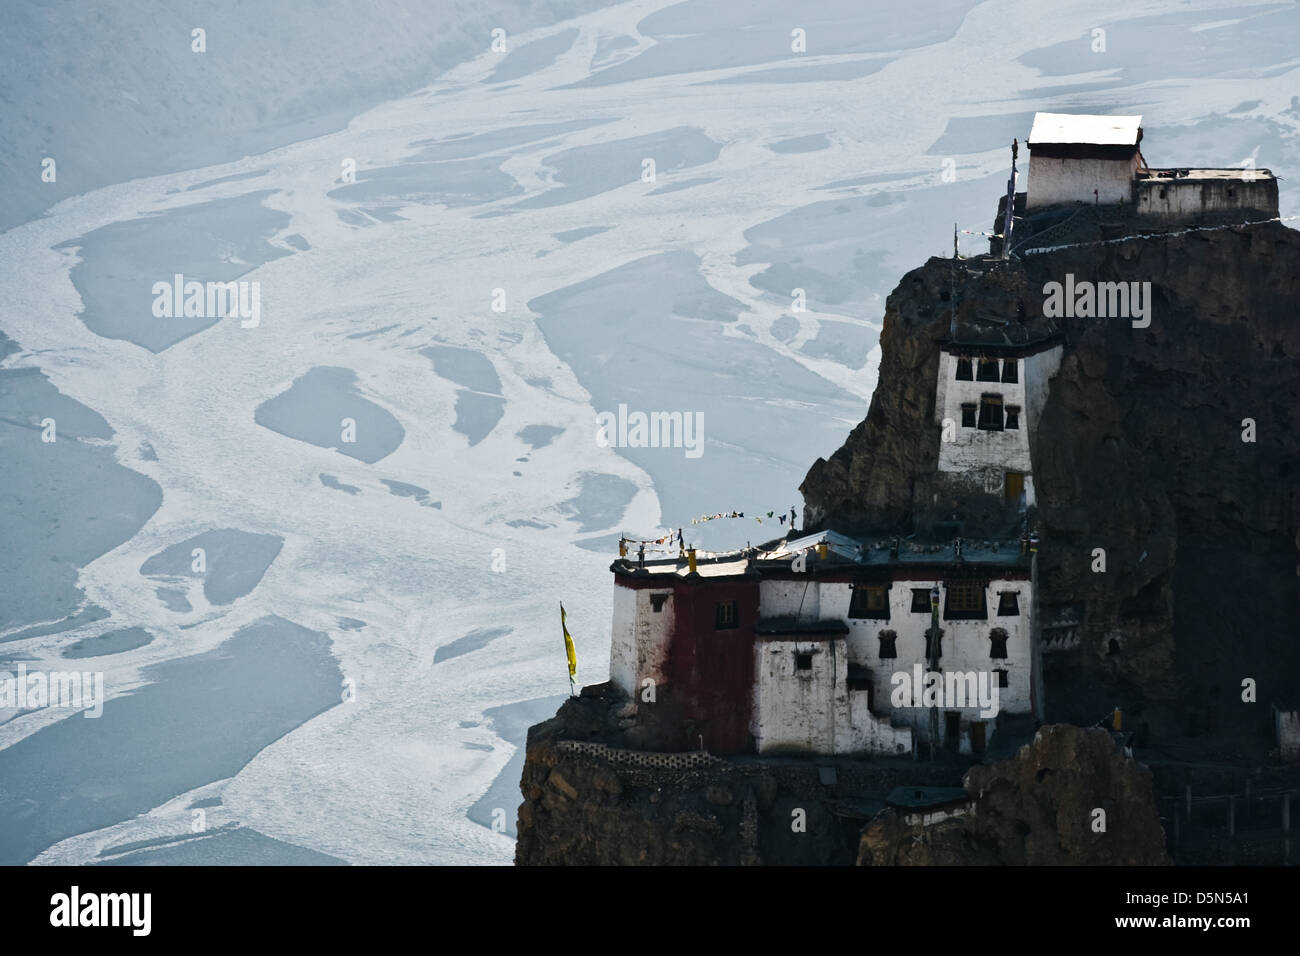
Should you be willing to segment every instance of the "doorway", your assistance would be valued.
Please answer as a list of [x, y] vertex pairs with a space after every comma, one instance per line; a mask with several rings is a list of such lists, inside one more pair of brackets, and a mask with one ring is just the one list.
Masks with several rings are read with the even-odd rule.
[[1005, 501], [1011, 504], [1019, 504], [1024, 493], [1025, 481], [1025, 473], [1015, 472], [1005, 472], [1004, 481]]

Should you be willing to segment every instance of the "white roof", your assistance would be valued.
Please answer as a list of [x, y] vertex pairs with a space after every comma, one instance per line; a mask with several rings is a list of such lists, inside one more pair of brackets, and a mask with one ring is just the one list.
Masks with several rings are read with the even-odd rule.
[[1080, 144], [1118, 146], [1137, 145], [1141, 116], [1114, 116], [1079, 114], [1064, 114], [1040, 112], [1035, 115], [1029, 139], [1030, 148], [1037, 145], [1069, 145]]

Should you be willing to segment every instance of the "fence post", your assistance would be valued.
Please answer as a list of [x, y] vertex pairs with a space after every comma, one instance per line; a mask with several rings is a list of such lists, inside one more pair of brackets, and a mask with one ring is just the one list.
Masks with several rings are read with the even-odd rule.
[[1190, 783], [1185, 786], [1185, 797], [1186, 815], [1188, 823], [1191, 824], [1192, 802], [1192, 788]]
[[1228, 796], [1227, 811], [1227, 825], [1230, 838], [1235, 836], [1235, 796]]

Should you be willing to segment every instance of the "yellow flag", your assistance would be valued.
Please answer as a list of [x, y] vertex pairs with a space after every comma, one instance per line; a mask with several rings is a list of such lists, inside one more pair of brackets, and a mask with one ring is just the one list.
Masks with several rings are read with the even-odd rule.
[[575, 681], [577, 665], [576, 660], [576, 653], [572, 638], [567, 629], [565, 612], [561, 602], [560, 608], [561, 612], [561, 620], [566, 652], [568, 660], [569, 676], [571, 688]]

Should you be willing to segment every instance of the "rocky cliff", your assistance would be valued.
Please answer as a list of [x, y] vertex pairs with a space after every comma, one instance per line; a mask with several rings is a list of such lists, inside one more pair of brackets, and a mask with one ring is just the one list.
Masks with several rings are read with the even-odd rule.
[[[905, 276], [887, 301], [880, 378], [867, 416], [830, 459], [816, 461], [802, 484], [809, 528], [910, 533], [941, 516], [967, 519], [963, 534], [979, 533], [977, 512], [965, 503], [937, 499], [928, 482], [937, 462], [940, 431], [933, 418], [939, 342], [954, 332], [1005, 338], [1059, 332], [1065, 350], [1044, 408], [1030, 435], [1041, 547], [1039, 559], [1043, 617], [1077, 624], [1064, 651], [1045, 655], [1048, 719], [1090, 724], [1116, 705], [1125, 708], [1145, 734], [1198, 748], [1269, 747], [1269, 703], [1300, 692], [1300, 592], [1296, 571], [1300, 504], [1300, 233], [1275, 223], [1116, 240], [1130, 225], [1077, 215], [1074, 222], [1025, 223], [1047, 231], [1017, 239], [1022, 252], [1010, 261], [933, 259]], [[1151, 283], [1150, 326], [1139, 329], [1125, 319], [1046, 318], [1044, 284], [1064, 281], [1068, 273], [1079, 280]], [[1242, 680], [1257, 682], [1256, 704], [1242, 702]], [[1096, 548], [1105, 549], [1105, 572], [1094, 571]], [[1067, 246], [1030, 254], [1036, 244]]]
[[[617, 727], [620, 699], [606, 684], [567, 701], [553, 719], [530, 729], [521, 787], [524, 799], [519, 811], [516, 865], [849, 865], [984, 863], [1151, 864], [1169, 862], [1149, 771], [1119, 750], [1109, 731], [1061, 725], [1045, 727], [1011, 759], [972, 767], [948, 755], [937, 762], [898, 760], [713, 758], [706, 754], [670, 754], [621, 749]], [[909, 823], [903, 813], [885, 806], [885, 796], [898, 787], [953, 786], [960, 781], [973, 801], [973, 812], [930, 826]], [[1096, 831], [1096, 809], [1105, 810], [1104, 832]]]
[[[965, 492], [936, 478], [941, 436], [934, 409], [941, 343], [1053, 341], [1062, 356], [1029, 437], [1037, 501], [1025, 518], [1039, 535], [1038, 570], [1048, 724], [1011, 759], [971, 767], [968, 761], [719, 758], [650, 752], [626, 737], [621, 702], [608, 686], [589, 688], [529, 734], [516, 860], [518, 864], [703, 863], [1167, 863], [1152, 775], [1094, 724], [1118, 707], [1139, 754], [1158, 754], [1170, 794], [1204, 771], [1228, 775], [1230, 792], [1269, 759], [1271, 702], [1300, 696], [1300, 234], [1277, 223], [1143, 235], [1132, 221], [1110, 221], [1105, 210], [1047, 212], [1019, 223], [1011, 259], [934, 259], [905, 275], [886, 303], [879, 382], [866, 417], [834, 455], [813, 465], [803, 483], [806, 529], [862, 534], [956, 533], [968, 537], [1006, 533], [1007, 508], [999, 496]], [[1076, 280], [1149, 284], [1150, 322], [1044, 315], [1045, 285]], [[884, 806], [892, 788], [958, 785], [969, 795], [965, 811], [942, 820]], [[1106, 830], [1095, 830], [1096, 810], [1105, 810]]]
[[861, 837], [858, 865], [1156, 865], [1169, 863], [1151, 772], [1120, 751], [1107, 730], [1048, 724], [1011, 759], [971, 768], [962, 783], [972, 802], [970, 811], [926, 825], [891, 807], [875, 816]]

